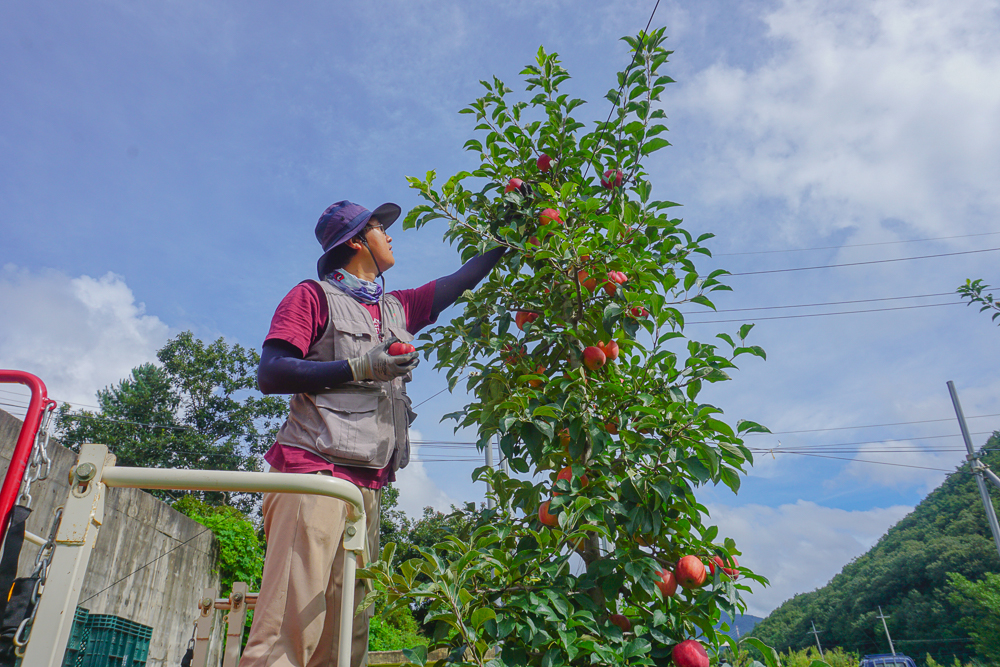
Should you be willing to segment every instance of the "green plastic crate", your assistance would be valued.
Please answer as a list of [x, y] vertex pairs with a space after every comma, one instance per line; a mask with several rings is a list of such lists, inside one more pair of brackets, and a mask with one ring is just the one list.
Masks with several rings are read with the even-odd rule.
[[89, 636], [82, 660], [76, 667], [146, 667], [152, 628], [116, 616], [90, 614], [87, 623]]
[[79, 667], [86, 649], [89, 636], [89, 629], [88, 622], [90, 614], [89, 610], [77, 606], [74, 617], [74, 621], [64, 657], [62, 667]]

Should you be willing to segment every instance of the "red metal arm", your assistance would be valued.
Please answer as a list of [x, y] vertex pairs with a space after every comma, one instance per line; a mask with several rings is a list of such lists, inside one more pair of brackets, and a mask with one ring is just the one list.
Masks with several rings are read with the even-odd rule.
[[23, 371], [7, 370], [0, 370], [0, 383], [18, 383], [28, 386], [31, 391], [31, 398], [7, 472], [0, 490], [0, 541], [6, 534], [12, 509], [15, 504], [36, 436], [45, 410], [50, 402], [45, 385], [38, 377]]

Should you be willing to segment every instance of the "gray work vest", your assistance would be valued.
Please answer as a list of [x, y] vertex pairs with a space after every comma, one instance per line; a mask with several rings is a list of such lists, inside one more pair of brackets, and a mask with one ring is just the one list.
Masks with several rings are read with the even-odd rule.
[[[323, 392], [294, 394], [291, 400], [289, 415], [276, 436], [279, 443], [308, 450], [337, 465], [379, 469], [393, 463], [393, 470], [407, 466], [409, 459], [408, 425], [416, 418], [404, 386], [412, 377], [408, 374], [390, 382], [368, 381], [350, 381]], [[312, 361], [345, 360], [363, 355], [380, 342], [369, 310], [349, 296], [325, 281], [319, 281], [327, 300], [329, 316], [325, 332], [309, 349], [305, 359]], [[405, 343], [415, 337], [405, 329], [406, 320], [402, 302], [390, 293], [381, 300], [382, 330], [387, 337], [392, 335]]]

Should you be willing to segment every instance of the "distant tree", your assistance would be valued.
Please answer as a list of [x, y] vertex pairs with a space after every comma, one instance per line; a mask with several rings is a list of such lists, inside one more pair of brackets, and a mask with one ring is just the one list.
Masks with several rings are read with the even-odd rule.
[[[169, 340], [157, 354], [160, 365], [148, 363], [135, 367], [129, 377], [96, 393], [99, 411], [75, 410], [68, 404], [62, 405], [58, 415], [59, 439], [77, 452], [81, 443], [92, 442], [107, 444], [120, 465], [159, 468], [261, 470], [261, 456], [274, 440], [275, 433], [287, 410], [285, 398], [261, 396], [256, 387], [257, 352], [235, 344], [231, 346], [221, 339], [207, 345], [188, 331]], [[241, 497], [238, 505], [245, 512], [252, 512], [253, 499]], [[224, 500], [223, 494], [205, 494], [205, 499], [216, 504]], [[160, 497], [175, 498], [184, 494], [172, 493]]]
[[992, 320], [995, 321], [1000, 317], [1000, 300], [995, 300], [992, 293], [983, 294], [983, 290], [990, 289], [990, 285], [984, 284], [982, 279], [973, 280], [967, 279], [966, 284], [961, 286], [956, 290], [963, 298], [968, 300], [968, 305], [972, 305], [977, 303], [981, 305], [980, 312], [987, 311], [993, 311]]
[[960, 623], [969, 630], [969, 634], [973, 641], [978, 655], [986, 664], [1000, 665], [1000, 574], [987, 572], [980, 581], [972, 581], [956, 573], [949, 573], [948, 578], [954, 589], [949, 598], [952, 603], [966, 610], [967, 614]]

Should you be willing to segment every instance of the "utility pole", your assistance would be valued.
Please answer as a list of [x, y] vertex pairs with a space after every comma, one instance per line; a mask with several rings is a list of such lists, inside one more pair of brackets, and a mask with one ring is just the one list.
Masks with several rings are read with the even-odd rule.
[[883, 613], [879, 604], [879, 614], [878, 618], [882, 619], [884, 629], [889, 642], [891, 653], [895, 658], [896, 655], [892, 641], [886, 623], [886, 618]]
[[[485, 450], [485, 465], [492, 469], [493, 467], [493, 441], [491, 437], [487, 443]], [[487, 500], [487, 508], [492, 510], [495, 506], [495, 502], [492, 485], [488, 485]]]
[[823, 659], [823, 652], [818, 635], [818, 631], [816, 630], [815, 625], [813, 621], [811, 621], [812, 628], [812, 632], [815, 637], [821, 660]]
[[991, 481], [1000, 488], [1000, 484], [994, 474], [986, 469], [984, 465], [976, 456], [967, 425], [953, 381], [948, 381], [947, 384], [956, 413], [968, 453], [967, 457], [969, 461], [976, 478], [984, 508], [996, 548], [1000, 556], [1000, 528], [984, 478], [984, 471], [989, 473]]

